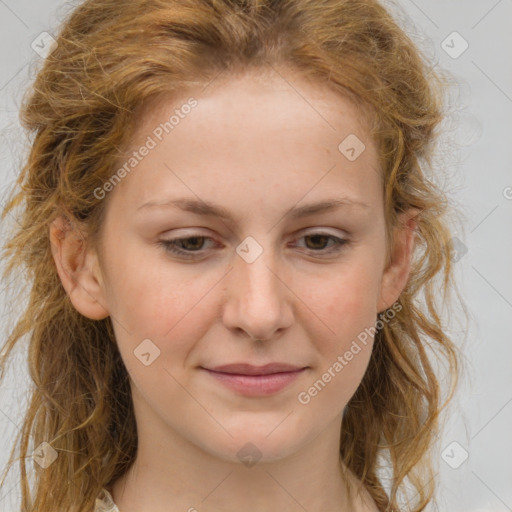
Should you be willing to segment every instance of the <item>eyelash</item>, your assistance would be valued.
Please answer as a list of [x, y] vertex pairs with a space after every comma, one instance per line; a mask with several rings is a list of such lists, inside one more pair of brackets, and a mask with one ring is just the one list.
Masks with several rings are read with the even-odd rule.
[[[168, 252], [184, 258], [193, 259], [195, 254], [201, 252], [201, 250], [197, 251], [184, 250], [176, 247], [176, 244], [183, 241], [199, 238], [200, 239], [210, 240], [213, 238], [201, 235], [200, 235], [198, 236], [192, 236], [159, 241], [159, 244]], [[327, 251], [321, 250], [317, 251], [309, 249], [313, 253], [320, 253], [329, 255], [329, 254], [341, 252], [345, 246], [349, 244], [349, 240], [340, 238], [330, 234], [321, 232], [314, 232], [298, 238], [315, 237], [319, 236], [334, 240], [334, 248]]]

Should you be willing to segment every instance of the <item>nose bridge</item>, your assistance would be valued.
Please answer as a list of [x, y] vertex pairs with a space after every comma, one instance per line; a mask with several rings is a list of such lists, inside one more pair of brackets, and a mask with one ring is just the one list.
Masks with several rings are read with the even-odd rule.
[[281, 282], [279, 269], [279, 259], [274, 251], [266, 244], [260, 244], [255, 238], [247, 237], [236, 249], [237, 254], [234, 260], [234, 267], [229, 277], [229, 297], [225, 312], [225, 321], [230, 328], [237, 327], [246, 331], [249, 335], [259, 339], [271, 338], [275, 331], [288, 325], [291, 321], [291, 314], [288, 288]]
[[240, 245], [237, 249], [238, 258], [235, 265], [236, 280], [240, 287], [241, 298], [252, 307], [257, 307], [265, 303], [267, 308], [271, 306], [275, 306], [281, 294], [283, 285], [276, 276], [277, 272], [277, 259], [274, 251], [268, 245], [265, 248], [252, 237], [248, 237]]

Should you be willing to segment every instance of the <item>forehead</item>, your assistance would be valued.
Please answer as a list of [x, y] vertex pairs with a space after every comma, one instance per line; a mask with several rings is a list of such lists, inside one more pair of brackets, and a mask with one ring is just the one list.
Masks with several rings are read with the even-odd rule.
[[215, 115], [215, 125], [225, 128], [237, 121], [246, 125], [249, 121], [257, 121], [261, 131], [285, 128], [289, 130], [306, 125], [311, 131], [322, 125], [334, 133], [348, 127], [362, 135], [368, 132], [373, 116], [370, 108], [357, 102], [346, 93], [341, 93], [326, 83], [316, 82], [307, 79], [296, 71], [285, 67], [281, 68], [268, 67], [245, 70], [236, 74], [221, 73], [208, 83], [158, 96], [149, 101], [138, 113], [138, 129], [135, 134], [135, 138], [139, 138], [160, 122], [163, 113], [173, 108], [178, 110], [186, 103], [188, 98], [193, 97], [198, 101], [200, 108], [194, 110], [194, 118], [198, 121]]
[[[116, 189], [129, 187], [123, 195], [126, 201], [136, 203], [155, 199], [155, 194], [171, 192], [206, 198], [206, 194], [217, 203], [232, 201], [246, 202], [250, 194], [243, 191], [250, 184], [252, 197], [263, 206], [266, 197], [274, 202], [284, 194], [296, 202], [307, 193], [312, 200], [338, 186], [361, 196], [364, 188], [371, 195], [372, 182], [379, 183], [379, 173], [374, 145], [367, 127], [367, 118], [356, 104], [329, 88], [306, 80], [294, 74], [274, 71], [261, 74], [254, 71], [243, 75], [218, 77], [206, 86], [202, 85], [175, 94], [157, 97], [138, 114], [137, 130], [127, 155], [141, 147], [151, 138], [155, 144], [133, 172]], [[194, 107], [183, 108], [191, 98], [196, 102]], [[357, 151], [356, 159], [351, 159], [347, 149]]]

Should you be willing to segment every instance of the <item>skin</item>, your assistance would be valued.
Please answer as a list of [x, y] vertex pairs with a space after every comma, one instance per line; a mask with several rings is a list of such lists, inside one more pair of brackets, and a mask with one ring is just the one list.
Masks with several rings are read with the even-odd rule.
[[[393, 305], [407, 282], [414, 239], [414, 222], [403, 216], [403, 228], [396, 230], [391, 259], [387, 262], [383, 194], [376, 149], [358, 109], [343, 97], [325, 88], [285, 74], [259, 72], [216, 80], [205, 89], [192, 89], [181, 97], [164, 97], [144, 111], [131, 150], [138, 149], [152, 132], [192, 95], [199, 103], [105, 198], [108, 203], [99, 252], [59, 218], [49, 227], [53, 254], [61, 280], [76, 310], [93, 320], [112, 316], [119, 350], [130, 376], [139, 440], [137, 460], [127, 474], [113, 484], [112, 495], [121, 512], [219, 511], [369, 511], [378, 509], [368, 496], [349, 502], [342, 479], [354, 487], [357, 479], [349, 472], [345, 476], [339, 461], [339, 436], [343, 409], [360, 384], [368, 364], [373, 344], [372, 338], [308, 404], [300, 404], [297, 394], [310, 388], [365, 329], [375, 324], [378, 313]], [[242, 361], [256, 365], [279, 361], [307, 367], [286, 389], [268, 397], [247, 397], [228, 389], [201, 368]], [[139, 208], [143, 203], [184, 197], [215, 203], [229, 210], [234, 220], [205, 217], [169, 206]], [[293, 220], [288, 213], [293, 208], [340, 196], [366, 205], [347, 204], [336, 210]], [[367, 147], [355, 161], [349, 161], [337, 147], [350, 134], [355, 134]], [[189, 236], [209, 238], [184, 241], [179, 247], [197, 255], [185, 260], [167, 251], [158, 241]], [[141, 341], [150, 338], [161, 354], [147, 367], [133, 354]], [[250, 235], [264, 251], [251, 264], [238, 255], [235, 249]], [[249, 468], [236, 455], [250, 441], [262, 458]], [[337, 248], [333, 239], [310, 238], [319, 231], [349, 241]]]

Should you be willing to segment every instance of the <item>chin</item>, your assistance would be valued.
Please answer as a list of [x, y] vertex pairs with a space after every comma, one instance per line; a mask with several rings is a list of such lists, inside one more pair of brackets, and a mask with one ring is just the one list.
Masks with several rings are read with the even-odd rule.
[[291, 432], [284, 429], [278, 432], [279, 427], [272, 433], [272, 429], [279, 424], [277, 423], [271, 428], [267, 424], [264, 429], [258, 428], [253, 428], [249, 425], [244, 429], [240, 428], [240, 432], [234, 432], [229, 430], [233, 437], [226, 436], [217, 443], [209, 445], [204, 447], [210, 454], [217, 458], [230, 463], [242, 464], [250, 468], [256, 464], [277, 462], [286, 458], [298, 451], [307, 440], [294, 438]]

